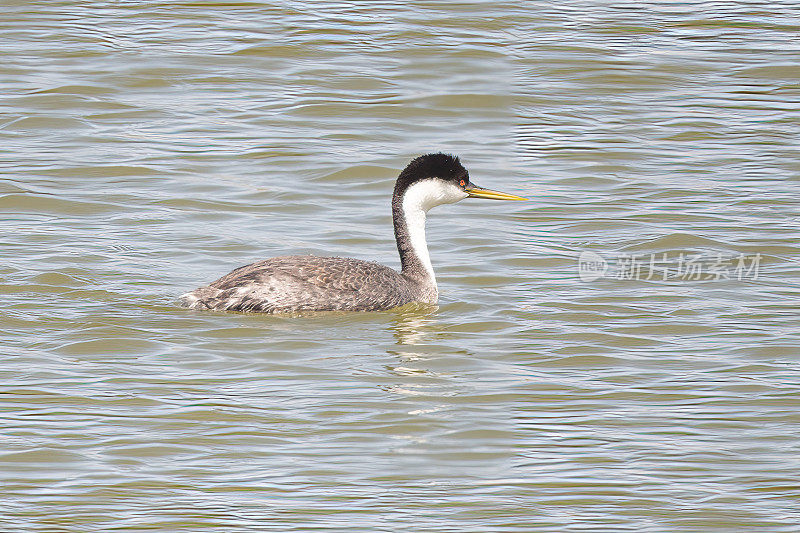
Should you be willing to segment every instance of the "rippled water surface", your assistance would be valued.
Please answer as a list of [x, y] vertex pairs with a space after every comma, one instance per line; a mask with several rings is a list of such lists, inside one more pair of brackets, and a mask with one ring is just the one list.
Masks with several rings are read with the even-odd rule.
[[[800, 143], [800, 10], [794, 2], [607, 3], [599, 2], [138, 2], [25, 2], [5, 1], [0, 19], [0, 268], [1, 422], [0, 441], [0, 530], [9, 532], [192, 531], [669, 532], [798, 531], [800, 503], [800, 268]], [[468, 201], [431, 212], [428, 238], [442, 296], [437, 309], [289, 317], [187, 311], [176, 305], [176, 296], [248, 262], [274, 255], [304, 253], [366, 257], [397, 267], [388, 202], [395, 175], [416, 154], [440, 150], [459, 154], [477, 184], [531, 197], [527, 204]]]

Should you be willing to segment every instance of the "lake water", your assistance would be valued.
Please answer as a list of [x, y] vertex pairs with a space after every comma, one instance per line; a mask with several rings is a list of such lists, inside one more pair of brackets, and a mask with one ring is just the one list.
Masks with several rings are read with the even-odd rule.
[[[0, 529], [4, 532], [212, 531], [483, 532], [796, 532], [800, 526], [800, 212], [800, 10], [795, 2], [403, 2], [45, 2], [10, 0], [0, 16], [0, 255], [1, 333]], [[438, 309], [291, 317], [188, 311], [177, 306], [175, 297], [248, 262], [281, 254], [349, 255], [397, 266], [388, 201], [395, 175], [415, 155], [440, 150], [458, 154], [478, 185], [531, 197], [531, 202], [467, 201], [430, 212], [428, 238], [442, 296]]]

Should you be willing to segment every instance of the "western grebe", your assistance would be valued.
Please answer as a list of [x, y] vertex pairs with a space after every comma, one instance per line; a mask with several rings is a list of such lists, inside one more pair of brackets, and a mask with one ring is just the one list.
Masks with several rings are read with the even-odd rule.
[[438, 205], [457, 202], [468, 197], [508, 200], [527, 200], [521, 197], [478, 187], [470, 182], [468, 173], [455, 156], [437, 153], [420, 156], [410, 162], [397, 178], [391, 203], [395, 237], [401, 261], [401, 272], [377, 263], [348, 258], [308, 256], [280, 256], [240, 267], [208, 285], [181, 296], [182, 303], [193, 309], [247, 311], [268, 313], [341, 310], [362, 311], [388, 310], [411, 302], [437, 303], [438, 291], [425, 237], [426, 211]]

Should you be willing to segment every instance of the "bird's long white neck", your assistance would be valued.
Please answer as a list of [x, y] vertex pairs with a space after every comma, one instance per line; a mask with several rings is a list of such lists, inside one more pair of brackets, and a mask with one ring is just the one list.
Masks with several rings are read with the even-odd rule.
[[434, 271], [432, 265], [426, 239], [425, 227], [427, 215], [427, 211], [416, 196], [406, 193], [403, 202], [403, 216], [405, 221], [412, 253], [416, 256], [420, 263], [427, 273], [434, 285], [436, 284]]
[[431, 208], [443, 204], [456, 202], [468, 196], [465, 192], [453, 184], [440, 179], [432, 178], [415, 182], [404, 191], [401, 196], [393, 199], [393, 207], [395, 222], [395, 231], [403, 269], [403, 273], [411, 277], [420, 278], [437, 294], [435, 275], [431, 262], [426, 239], [425, 228], [427, 211]]

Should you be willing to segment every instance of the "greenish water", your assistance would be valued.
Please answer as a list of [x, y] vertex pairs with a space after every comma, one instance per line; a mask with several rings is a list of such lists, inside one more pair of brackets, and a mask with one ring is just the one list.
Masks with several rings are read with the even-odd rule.
[[[797, 531], [800, 520], [800, 318], [800, 215], [797, 208], [800, 162], [800, 9], [792, 3], [406, 2], [48, 2], [39, 6], [12, 0], [0, 16], [0, 342], [1, 346], [0, 530], [11, 532], [203, 531], [658, 532]], [[387, 199], [397, 172], [412, 156], [439, 150], [459, 154], [477, 184], [531, 197], [530, 203], [464, 202], [430, 212], [427, 235], [442, 297], [437, 310], [290, 317], [190, 312], [175, 305], [176, 296], [253, 260], [291, 253], [352, 256], [398, 266]]]

